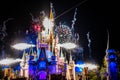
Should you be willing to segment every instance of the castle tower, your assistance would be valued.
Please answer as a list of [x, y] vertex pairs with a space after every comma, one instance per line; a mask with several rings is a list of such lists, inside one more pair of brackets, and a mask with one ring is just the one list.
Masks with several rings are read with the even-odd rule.
[[38, 75], [38, 79], [41, 80], [46, 80], [47, 79], [48, 71], [48, 63], [46, 55], [46, 52], [44, 47], [39, 48], [41, 49], [41, 50], [38, 60], [38, 71], [39, 69]]
[[72, 55], [70, 53], [70, 58], [67, 68], [67, 75], [66, 76], [68, 80], [76, 80], [75, 75], [75, 64], [73, 59], [72, 61]]
[[60, 52], [58, 62], [58, 73], [61, 74], [62, 74], [62, 73], [64, 70], [64, 57], [63, 53], [62, 48], [60, 48]]
[[64, 65], [64, 58], [65, 60], [63, 53], [62, 47], [60, 47], [60, 49], [59, 60], [61, 65]]
[[67, 60], [66, 61], [66, 78], [67, 80], [71, 80], [70, 73], [70, 69], [69, 71], [70, 67]]
[[57, 58], [58, 61], [60, 50], [59, 52], [60, 49], [58, 48], [60, 48], [58, 44], [59, 42], [59, 40], [58, 33], [55, 38], [55, 47], [54, 45], [55, 49], [55, 55]]
[[27, 61], [28, 57], [28, 52], [27, 54], [24, 50], [22, 60], [20, 64], [21, 69], [20, 72], [20, 76], [27, 77], [28, 78], [29, 77], [28, 70], [28, 61], [27, 63], [28, 59]]
[[54, 48], [55, 41], [54, 38], [54, 20], [53, 7], [52, 3], [50, 3], [50, 13], [49, 18], [52, 23], [53, 23], [53, 27], [52, 25], [50, 30], [49, 28], [50, 32], [50, 43], [51, 47], [50, 45], [50, 51], [53, 52]]
[[34, 57], [34, 61], [37, 61], [38, 59], [37, 52], [35, 50], [33, 55]]
[[37, 65], [35, 60], [34, 59], [34, 54], [32, 46], [30, 49], [29, 56], [28, 66], [29, 72], [28, 71], [29, 77], [30, 78], [35, 79], [36, 75], [35, 72], [36, 74]]
[[29, 55], [29, 59], [31, 62], [34, 58], [34, 54], [32, 46], [30, 49]]

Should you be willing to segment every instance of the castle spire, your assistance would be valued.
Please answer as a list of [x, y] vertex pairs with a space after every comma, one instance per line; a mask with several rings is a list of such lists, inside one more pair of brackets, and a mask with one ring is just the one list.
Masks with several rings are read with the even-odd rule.
[[43, 47], [42, 46], [40, 53], [38, 60], [39, 58], [39, 60], [44, 59], [46, 59], [47, 60], [45, 48]]
[[26, 54], [25, 49], [23, 53], [22, 60], [25, 61], [26, 60], [26, 56], [25, 58]]
[[30, 49], [29, 55], [32, 55], [33, 53], [33, 48], [31, 46]]
[[61, 46], [60, 49], [60, 56], [59, 54], [60, 58], [64, 58], [63, 52]]
[[72, 59], [72, 54], [70, 52], [70, 61], [74, 61]]
[[51, 21], [54, 21], [54, 17], [53, 10], [53, 5], [54, 4], [50, 3], [50, 16], [49, 16]]
[[64, 58], [64, 60], [65, 64], [67, 60], [66, 56], [66, 52], [64, 55], [65, 60]]

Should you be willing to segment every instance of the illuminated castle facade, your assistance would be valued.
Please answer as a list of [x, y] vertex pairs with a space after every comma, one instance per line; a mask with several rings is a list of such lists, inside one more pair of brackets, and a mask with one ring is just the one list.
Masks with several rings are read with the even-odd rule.
[[[33, 51], [32, 47], [29, 53], [27, 53], [24, 51], [22, 59], [22, 62], [20, 64], [21, 68], [20, 72], [20, 76], [21, 76], [34, 79], [43, 80], [52, 80], [52, 77], [51, 77], [53, 74], [60, 75], [64, 76], [66, 80], [76, 80], [75, 77], [75, 64], [73, 60], [72, 61], [72, 57], [70, 54], [70, 57], [69, 64], [66, 58], [65, 54], [63, 54], [63, 49], [58, 46], [59, 40], [58, 33], [56, 36], [54, 33], [54, 27], [53, 25], [49, 27], [45, 27], [45, 29], [43, 29], [42, 25], [41, 27], [41, 23], [36, 23], [37, 31], [38, 36], [36, 40], [36, 45], [37, 51]], [[51, 10], [50, 13], [50, 21], [53, 21], [53, 14]]]

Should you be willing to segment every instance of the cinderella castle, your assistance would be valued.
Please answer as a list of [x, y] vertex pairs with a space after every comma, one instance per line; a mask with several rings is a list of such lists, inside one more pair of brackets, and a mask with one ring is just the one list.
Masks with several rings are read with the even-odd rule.
[[[59, 46], [60, 41], [60, 37], [63, 37], [63, 35], [60, 35], [59, 32], [56, 34], [55, 33], [55, 26], [53, 25], [54, 21], [54, 17], [52, 9], [52, 5], [51, 7], [49, 20], [48, 18], [43, 17], [45, 16], [43, 14], [41, 18], [42, 19], [33, 20], [33, 24], [35, 29], [37, 33], [36, 46], [36, 50], [34, 51], [31, 47], [29, 53], [25, 51], [23, 53], [22, 61], [20, 63], [20, 68], [21, 66], [20, 72], [20, 76], [35, 80], [37, 79], [40, 80], [53, 80], [53, 75], [61, 75], [64, 80], [76, 80], [75, 75], [75, 63], [73, 59], [71, 53], [69, 57], [69, 62], [66, 58], [66, 54], [64, 53], [63, 52], [63, 48]], [[44, 26], [41, 24], [41, 20], [43, 20], [42, 24], [43, 23], [44, 25], [44, 20], [46, 20], [48, 19], [48, 23], [47, 23], [49, 27]], [[73, 34], [65, 30], [69, 30], [67, 29], [63, 29], [63, 33], [64, 32], [67, 34]], [[70, 37], [64, 36], [64, 39], [68, 40], [68, 37], [70, 40]], [[59, 26], [65, 28], [64, 25]], [[50, 25], [49, 22], [52, 22]], [[59, 30], [59, 28], [56, 29]]]

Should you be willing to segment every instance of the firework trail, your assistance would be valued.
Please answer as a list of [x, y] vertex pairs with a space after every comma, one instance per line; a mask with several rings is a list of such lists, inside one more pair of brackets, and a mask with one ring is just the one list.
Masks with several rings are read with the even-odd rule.
[[32, 21], [34, 21], [34, 17], [32, 13], [29, 13], [32, 19]]
[[6, 20], [2, 22], [4, 23], [0, 25], [0, 42], [2, 43], [1, 47], [2, 45], [2, 50], [1, 51], [2, 55], [2, 59], [6, 58], [5, 57], [4, 44], [3, 46], [4, 42], [4, 38], [7, 36], [6, 27], [6, 23], [11, 20], [13, 20], [13, 18], [9, 18]]
[[79, 39], [79, 34], [78, 33], [74, 33], [74, 26], [77, 19], [76, 20], [77, 11], [77, 7], [75, 10], [74, 16], [72, 21], [71, 30], [72, 34], [75, 38], [72, 40], [76, 43], [77, 43]]
[[36, 19], [32, 13], [29, 13], [31, 17], [33, 22], [37, 23], [41, 22], [40, 21], [38, 17]]
[[3, 40], [7, 35], [6, 28], [6, 23], [11, 20], [13, 20], [13, 18], [8, 18], [7, 20], [3, 21], [3, 23], [4, 24], [0, 25], [1, 26], [0, 31], [0, 36], [1, 34], [0, 39], [2, 42]]
[[77, 11], [77, 7], [75, 10], [74, 16], [72, 22], [71, 30], [72, 30], [74, 36], [74, 29], [75, 21], [77, 20], [76, 17]]
[[[105, 54], [106, 58], [105, 56], [106, 60], [105, 58], [106, 62], [106, 72], [109, 73], [109, 67], [108, 66], [109, 64], [107, 60], [108, 60], [108, 55], [109, 43], [109, 32], [107, 28], [107, 43], [106, 52], [106, 56]], [[107, 76], [107, 80], [109, 80], [109, 76]]]
[[107, 54], [107, 50], [109, 49], [109, 31], [107, 30], [108, 39], [107, 40], [107, 45], [106, 52]]
[[75, 33], [75, 43], [77, 44], [79, 41], [79, 33]]
[[87, 37], [89, 44], [88, 42], [89, 54], [89, 58], [91, 58], [91, 41], [90, 36], [90, 32], [87, 33]]

